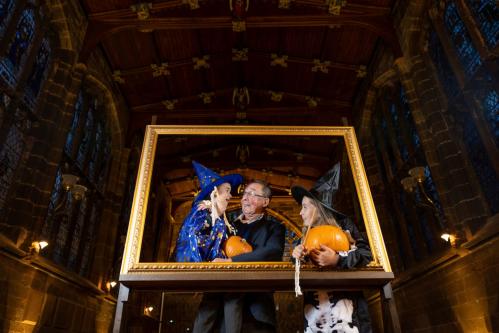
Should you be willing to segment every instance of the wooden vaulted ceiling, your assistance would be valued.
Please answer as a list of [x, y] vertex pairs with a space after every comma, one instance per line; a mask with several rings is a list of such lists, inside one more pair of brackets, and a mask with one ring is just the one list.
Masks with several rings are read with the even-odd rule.
[[[148, 0], [141, 2], [134, 0], [80, 0], [89, 19], [80, 61], [86, 62], [97, 49], [104, 55], [130, 113], [129, 136], [154, 121], [158, 124], [231, 124], [302, 125], [342, 125], [355, 119], [355, 101], [380, 43], [390, 48], [396, 56], [400, 53], [391, 15], [396, 0], [349, 0], [345, 1], [323, 0]], [[316, 156], [309, 161], [320, 173], [330, 167], [335, 158], [330, 157], [319, 163], [335, 149], [326, 144], [322, 150], [304, 143], [297, 147], [280, 149], [288, 152], [278, 159], [267, 154], [264, 159], [270, 170], [278, 170], [277, 164], [296, 163], [297, 153], [303, 156]], [[245, 144], [228, 139], [223, 142], [204, 142], [189, 148], [189, 154], [168, 149], [163, 150], [161, 157], [164, 161], [189, 160], [185, 156], [195, 157], [211, 146], [205, 162], [219, 159], [213, 144], [230, 150]], [[258, 144], [249, 146], [251, 153], [258, 149]], [[171, 147], [178, 138], [164, 144]], [[262, 168], [255, 164], [254, 169]]]

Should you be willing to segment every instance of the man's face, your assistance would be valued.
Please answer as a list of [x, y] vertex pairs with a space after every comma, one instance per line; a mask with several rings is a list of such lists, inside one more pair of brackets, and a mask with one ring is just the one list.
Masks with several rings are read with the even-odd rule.
[[264, 197], [263, 192], [263, 185], [258, 183], [251, 183], [246, 186], [241, 201], [242, 211], [245, 217], [250, 217], [253, 215], [263, 213], [264, 209], [269, 203], [269, 198]]

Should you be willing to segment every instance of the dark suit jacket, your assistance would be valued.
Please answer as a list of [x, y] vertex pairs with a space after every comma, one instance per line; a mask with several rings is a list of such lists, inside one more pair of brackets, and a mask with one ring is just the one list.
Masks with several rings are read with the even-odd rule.
[[[233, 262], [270, 261], [282, 261], [284, 249], [285, 235], [285, 227], [272, 217], [273, 216], [265, 215], [261, 219], [251, 223], [247, 226], [238, 221], [233, 223], [237, 231], [237, 235], [242, 236], [253, 248], [252, 252], [232, 257]], [[275, 306], [272, 293], [248, 293], [245, 297], [245, 306], [248, 307], [251, 313], [256, 320], [276, 326], [275, 311]]]

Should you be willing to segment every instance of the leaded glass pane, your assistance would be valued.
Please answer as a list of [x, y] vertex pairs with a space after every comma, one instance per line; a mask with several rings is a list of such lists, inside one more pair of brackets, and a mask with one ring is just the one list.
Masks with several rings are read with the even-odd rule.
[[436, 210], [436, 218], [437, 218], [441, 228], [444, 228], [443, 222], [441, 218], [442, 217], [444, 216], [443, 211], [443, 209], [441, 205], [440, 200], [435, 184], [431, 175], [430, 169], [428, 165], [426, 165], [425, 168], [425, 178], [424, 185], [426, 193], [427, 193], [433, 202]]
[[1, 91], [0, 92], [0, 127], [3, 122], [5, 115], [6, 117], [8, 106], [10, 105], [11, 97], [5, 93]]
[[453, 71], [451, 68], [443, 47], [437, 33], [433, 30], [429, 33], [428, 48], [428, 52], [436, 68], [439, 80], [449, 98], [458, 95], [460, 92], [460, 88]]
[[407, 223], [411, 220], [411, 210], [408, 205], [411, 204], [408, 201], [407, 195], [402, 189], [399, 193], [399, 198], [400, 206], [402, 209], [404, 215], [404, 219], [406, 222], [406, 228], [412, 251], [415, 258], [417, 260], [421, 259], [421, 251], [418, 250], [419, 247], [417, 243], [415, 232], [411, 223]]
[[494, 48], [498, 44], [499, 34], [499, 9], [496, 0], [468, 0], [467, 2], [471, 8], [474, 15], [477, 23], [481, 31], [483, 36], [490, 48]]
[[415, 150], [420, 147], [421, 143], [421, 141], [415, 125], [414, 122], [409, 104], [407, 98], [403, 89], [401, 87], [400, 92], [400, 100], [403, 111], [404, 116], [406, 120], [406, 124], [410, 132], [411, 137], [413, 145]]
[[17, 77], [28, 54], [28, 50], [33, 39], [35, 27], [34, 14], [34, 9], [25, 9], [22, 13], [19, 21], [17, 25], [15, 34], [12, 41], [7, 48], [8, 50], [5, 58], [0, 63], [0, 74], [9, 85], [14, 86], [17, 81]]
[[98, 122], [96, 128], [94, 138], [94, 143], [88, 165], [88, 174], [89, 178], [93, 181], [96, 175], [96, 169], [100, 153], [104, 147], [103, 136], [103, 127], [101, 122]]
[[489, 90], [482, 99], [481, 101], [484, 114], [487, 121], [491, 130], [495, 143], [499, 148], [499, 94], [494, 90]]
[[395, 174], [397, 169], [397, 165], [394, 153], [392, 149], [391, 141], [388, 134], [386, 119], [382, 118], [380, 122], [384, 142], [386, 151], [387, 152], [390, 163], [392, 174]]
[[461, 116], [462, 125], [464, 130], [464, 142], [472, 165], [479, 180], [493, 215], [499, 212], [499, 180], [491, 163], [489, 156], [486, 151], [470, 113], [462, 113]]
[[395, 133], [398, 146], [400, 154], [403, 160], [403, 161], [407, 161], [409, 157], [409, 152], [407, 147], [403, 139], [400, 126], [399, 123], [398, 111], [396, 106], [393, 102], [390, 107], [390, 113], [392, 117], [393, 126]]
[[465, 72], [469, 77], [473, 76], [482, 64], [479, 54], [473, 44], [464, 23], [459, 14], [456, 4], [453, 2], [449, 2], [446, 7], [444, 17], [445, 26], [449, 31], [452, 43], [463, 66]]
[[92, 251], [92, 247], [95, 239], [94, 235], [95, 231], [95, 227], [98, 219], [100, 210], [97, 204], [95, 202], [92, 208], [88, 222], [87, 220], [88, 226], [87, 231], [84, 236], [85, 237], [84, 242], [82, 257], [80, 265], [80, 275], [84, 276], [88, 276], [91, 261]]
[[77, 155], [77, 163], [82, 171], [84, 170], [86, 160], [91, 143], [92, 130], [94, 126], [93, 109], [89, 108], [85, 125], [83, 137], [80, 143]]
[[73, 117], [71, 128], [67, 136], [65, 147], [65, 150], [68, 155], [71, 156], [73, 155], [73, 142], [77, 132], [79, 121], [81, 115], [83, 99], [83, 94], [80, 92], [74, 108], [74, 112]]
[[100, 191], [103, 192], [104, 190], [105, 183], [110, 165], [111, 157], [111, 141], [109, 137], [107, 137], [105, 144], [103, 156], [102, 156], [98, 172], [98, 176], [97, 185]]
[[24, 147], [23, 133], [19, 129], [17, 126], [11, 126], [4, 143], [0, 150], [0, 213], [2, 212], [6, 201], [8, 192], [13, 180], [14, 174], [20, 160]]
[[74, 227], [71, 239], [71, 244], [69, 250], [68, 267], [72, 270], [76, 270], [76, 259], [77, 261], [79, 247], [82, 240], [82, 234], [84, 226], [87, 209], [87, 199], [85, 196], [80, 203], [78, 213]]
[[49, 60], [51, 52], [50, 45], [48, 39], [44, 38], [42, 42], [34, 63], [31, 74], [28, 79], [26, 93], [26, 100], [28, 105], [34, 110], [35, 101], [38, 95], [43, 81], [46, 79], [48, 71], [49, 65]]
[[51, 229], [53, 225], [53, 221], [52, 220], [55, 213], [54, 211], [57, 207], [57, 206], [61, 204], [62, 196], [66, 194], [62, 192], [62, 171], [60, 167], [56, 173], [55, 182], [52, 191], [48, 207], [48, 211], [47, 215], [42, 231], [42, 236], [49, 240], [51, 233]]
[[64, 264], [65, 260], [64, 253], [68, 239], [72, 221], [73, 215], [73, 204], [74, 200], [71, 195], [67, 195], [67, 199], [66, 204], [64, 208], [64, 213], [58, 214], [57, 221], [59, 226], [56, 237], [55, 242], [53, 249], [53, 257], [54, 261], [60, 264]]
[[15, 1], [11, 0], [0, 0], [0, 38], [3, 36], [9, 22], [9, 19], [11, 15], [14, 10], [14, 5]]

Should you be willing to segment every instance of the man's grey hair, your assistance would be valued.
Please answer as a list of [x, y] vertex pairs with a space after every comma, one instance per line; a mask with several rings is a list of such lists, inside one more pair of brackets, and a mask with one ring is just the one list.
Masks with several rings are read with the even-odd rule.
[[258, 184], [262, 185], [262, 194], [267, 198], [271, 199], [272, 197], [272, 193], [271, 189], [269, 185], [266, 181], [258, 179], [252, 179], [247, 185], [247, 186], [251, 184]]

